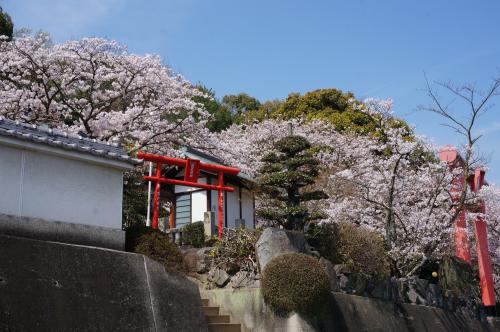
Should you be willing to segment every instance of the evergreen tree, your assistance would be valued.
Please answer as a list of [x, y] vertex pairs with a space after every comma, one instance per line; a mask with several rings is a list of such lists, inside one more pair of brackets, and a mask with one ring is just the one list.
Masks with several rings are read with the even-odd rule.
[[319, 173], [319, 161], [314, 157], [311, 144], [303, 136], [288, 136], [283, 138], [276, 143], [276, 150], [265, 155], [262, 160], [264, 164], [260, 170], [260, 175], [258, 182], [269, 197], [266, 205], [258, 209], [257, 213], [260, 217], [286, 229], [303, 231], [306, 224], [311, 221], [326, 218], [321, 211], [311, 211], [306, 202], [328, 198], [322, 190], [307, 190], [306, 187], [314, 184]]
[[0, 35], [2, 35], [7, 36], [9, 40], [11, 40], [13, 35], [13, 23], [9, 14], [3, 11], [2, 7], [0, 7]]

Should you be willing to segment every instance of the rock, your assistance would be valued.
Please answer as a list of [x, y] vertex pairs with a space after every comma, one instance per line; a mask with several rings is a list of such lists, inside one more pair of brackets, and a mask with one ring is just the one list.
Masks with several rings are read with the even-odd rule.
[[428, 280], [421, 279], [417, 278], [407, 278], [408, 288], [406, 294], [409, 301], [413, 304], [417, 304], [426, 305], [427, 303], [426, 296], [427, 294]]
[[227, 273], [227, 272], [219, 268], [213, 268], [209, 271], [208, 276], [208, 280], [214, 283], [217, 287], [221, 288], [225, 286], [230, 280], [230, 276]]
[[438, 307], [443, 309], [444, 301], [442, 293], [442, 290], [440, 286], [436, 284], [429, 284], [428, 286], [426, 299], [428, 304], [428, 305]]
[[196, 266], [196, 272], [199, 274], [203, 274], [209, 271], [211, 261], [210, 257], [208, 255], [212, 248], [210, 247], [206, 247], [208, 248], [202, 248], [197, 251], [198, 261], [197, 259]]
[[333, 264], [327, 259], [323, 257], [321, 257], [319, 261], [319, 263], [323, 265], [328, 276], [330, 281], [330, 290], [336, 292], [340, 291], [339, 282], [338, 284], [337, 276], [335, 272]]
[[391, 298], [391, 285], [390, 280], [386, 279], [382, 280], [369, 283], [368, 289], [367, 289], [369, 296], [380, 299], [386, 300], [390, 300]]
[[348, 287], [349, 283], [349, 279], [346, 275], [342, 274], [340, 274], [338, 278], [339, 286], [339, 287], [342, 291], [346, 291]]
[[260, 267], [260, 271], [262, 271], [271, 259], [279, 255], [287, 253], [291, 253], [306, 252], [306, 241], [302, 233], [294, 231], [290, 231], [274, 228], [266, 228], [260, 237], [256, 244], [256, 256]]
[[196, 248], [182, 248], [181, 251], [183, 255], [184, 259], [184, 261], [189, 272], [195, 272], [196, 270], [196, 266], [199, 259], [197, 252], [199, 250]]
[[407, 279], [405, 278], [400, 278], [400, 279], [393, 277], [390, 282], [391, 292], [391, 299], [395, 302], [399, 303], [408, 302], [407, 291], [408, 293], [408, 288]]
[[444, 297], [443, 306], [446, 309], [454, 311], [459, 311], [473, 316], [481, 306], [481, 299], [474, 273], [471, 266], [465, 262], [455, 257], [447, 257], [442, 260], [439, 269], [439, 284], [442, 289]]
[[198, 248], [186, 247], [181, 249], [188, 271], [192, 272], [196, 272], [202, 274], [208, 272], [210, 265], [210, 259], [207, 254], [213, 248], [207, 247], [199, 249]]
[[366, 290], [368, 285], [368, 280], [362, 277], [358, 277], [354, 278], [350, 278], [352, 279], [352, 283], [353, 293], [354, 294], [362, 296], [365, 295]]
[[321, 256], [319, 252], [314, 250], [310, 250], [309, 253], [310, 255], [314, 256], [319, 259], [320, 257], [321, 259]]
[[259, 280], [255, 279], [255, 275], [253, 272], [245, 271], [239, 271], [232, 277], [231, 278], [230, 286], [234, 289], [243, 288], [252, 288], [259, 287], [260, 283]]
[[352, 273], [351, 269], [346, 265], [344, 264], [338, 264], [333, 266], [335, 271], [337, 275], [340, 274], [344, 274], [348, 275]]

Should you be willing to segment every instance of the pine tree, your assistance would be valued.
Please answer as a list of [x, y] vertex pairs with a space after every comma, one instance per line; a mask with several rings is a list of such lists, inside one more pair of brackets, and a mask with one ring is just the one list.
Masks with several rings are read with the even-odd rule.
[[3, 11], [2, 7], [0, 7], [0, 35], [2, 35], [7, 36], [8, 40], [11, 40], [13, 35], [13, 25], [12, 20], [9, 14]]
[[260, 170], [261, 175], [258, 179], [258, 183], [268, 197], [267, 204], [257, 210], [258, 216], [286, 229], [303, 231], [306, 224], [311, 221], [326, 218], [321, 211], [311, 211], [306, 202], [328, 198], [322, 190], [306, 190], [306, 187], [314, 184], [319, 173], [319, 162], [314, 156], [311, 145], [306, 138], [299, 136], [287, 136], [277, 142], [273, 151], [264, 156], [262, 160], [264, 164]]

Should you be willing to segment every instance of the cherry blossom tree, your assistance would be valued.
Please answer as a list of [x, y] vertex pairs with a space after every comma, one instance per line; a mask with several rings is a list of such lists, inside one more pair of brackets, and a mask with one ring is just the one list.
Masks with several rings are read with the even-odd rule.
[[274, 145], [281, 138], [290, 134], [291, 127], [294, 135], [303, 135], [316, 147], [317, 157], [321, 162], [323, 175], [318, 189], [325, 189], [329, 197], [325, 202], [329, 217], [328, 222], [347, 221], [365, 225], [377, 231], [385, 238], [394, 267], [402, 275], [416, 274], [420, 266], [429, 259], [438, 258], [451, 246], [449, 239], [451, 199], [448, 192], [451, 175], [445, 165], [436, 160], [434, 147], [421, 138], [410, 135], [407, 126], [396, 126], [390, 113], [391, 101], [366, 100], [362, 109], [381, 121], [383, 133], [374, 137], [345, 132], [340, 133], [326, 122], [293, 120], [287, 121], [269, 120], [249, 125], [233, 126], [214, 136], [219, 148], [210, 150], [228, 163], [239, 166], [246, 173], [256, 176], [261, 165], [260, 160]]
[[207, 119], [207, 113], [200, 104], [193, 101], [193, 97], [200, 96], [201, 92], [180, 76], [175, 74], [155, 55], [141, 56], [127, 53], [126, 48], [116, 42], [98, 38], [89, 38], [52, 45], [45, 34], [33, 36], [22, 35], [9, 42], [4, 38], [0, 40], [0, 114], [8, 118], [30, 123], [44, 123], [52, 127], [106, 141], [117, 139], [123, 140], [128, 148], [133, 149], [148, 147], [158, 151], [170, 151], [189, 140], [195, 143], [206, 133], [204, 125]]

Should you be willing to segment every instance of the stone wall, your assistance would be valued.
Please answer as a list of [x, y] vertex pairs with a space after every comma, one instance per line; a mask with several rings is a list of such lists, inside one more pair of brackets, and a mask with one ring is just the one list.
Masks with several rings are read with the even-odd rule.
[[297, 314], [293, 314], [287, 317], [276, 316], [270, 308], [266, 306], [260, 294], [260, 289], [243, 289], [239, 290], [221, 289], [203, 291], [203, 295], [208, 297], [215, 303], [223, 307], [231, 317], [234, 322], [241, 323], [243, 332], [257, 331], [294, 332], [331, 331], [396, 331], [400, 332], [411, 331], [496, 331], [500, 330], [500, 326], [498, 322], [487, 323], [472, 319], [464, 315], [443, 310], [438, 308], [387, 301], [339, 293], [333, 293], [328, 304], [318, 316], [305, 319]]
[[192, 332], [207, 331], [207, 326], [202, 309], [198, 288], [194, 283], [182, 276], [166, 272], [162, 265], [141, 255], [106, 249], [34, 240], [3, 235], [0, 236], [0, 331], [183, 331]]

